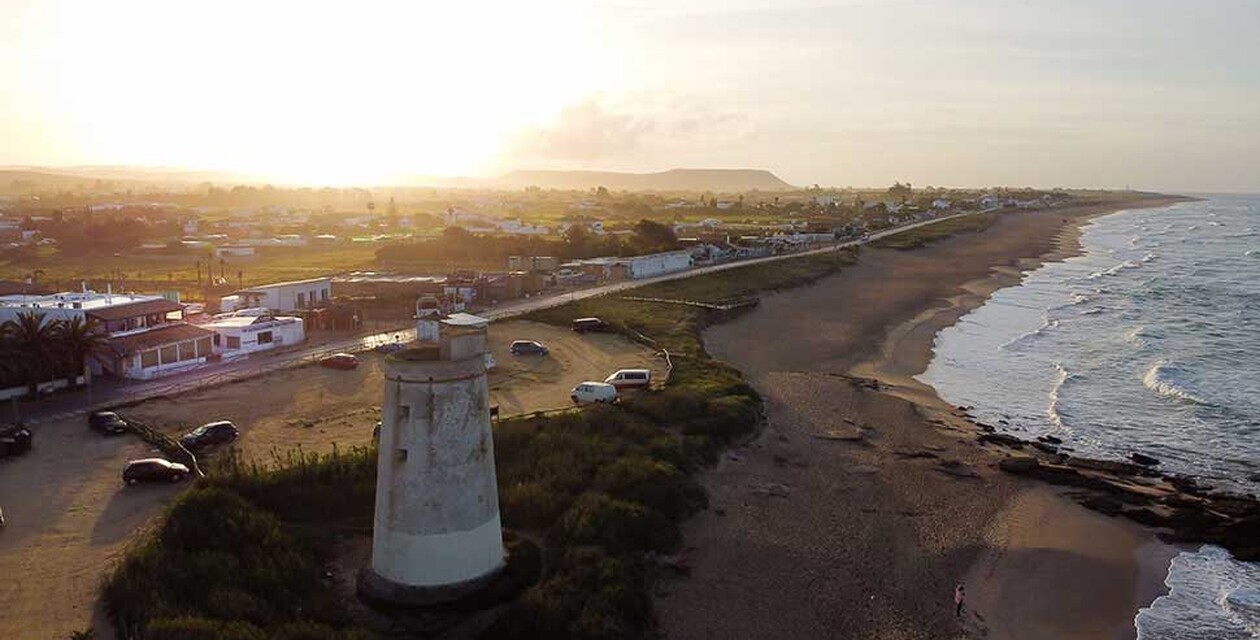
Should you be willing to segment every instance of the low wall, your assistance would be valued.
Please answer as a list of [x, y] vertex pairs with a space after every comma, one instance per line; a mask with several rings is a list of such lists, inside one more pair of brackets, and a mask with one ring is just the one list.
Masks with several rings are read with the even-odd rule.
[[[22, 397], [28, 394], [28, 385], [21, 385], [0, 390], [0, 401], [4, 401]], [[66, 379], [58, 379], [58, 380], [43, 382], [38, 385], [38, 389], [40, 393], [50, 393], [56, 390], [66, 388], [68, 385]], [[75, 380], [75, 385], [80, 385], [84, 383], [84, 376], [78, 376]]]

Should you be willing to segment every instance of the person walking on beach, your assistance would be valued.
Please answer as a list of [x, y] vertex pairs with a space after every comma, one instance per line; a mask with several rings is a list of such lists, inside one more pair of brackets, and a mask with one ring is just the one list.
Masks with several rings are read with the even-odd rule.
[[961, 613], [963, 609], [965, 596], [965, 592], [963, 584], [959, 583], [956, 587], [954, 593], [954, 600], [956, 607], [956, 617], [961, 617]]

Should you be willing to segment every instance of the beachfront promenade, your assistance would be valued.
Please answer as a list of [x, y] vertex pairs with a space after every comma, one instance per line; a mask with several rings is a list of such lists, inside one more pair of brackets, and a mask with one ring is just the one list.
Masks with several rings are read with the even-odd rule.
[[[415, 339], [415, 327], [407, 327], [297, 348], [277, 353], [263, 354], [212, 365], [150, 381], [99, 380], [86, 389], [56, 395], [33, 402], [12, 405], [13, 413], [5, 418], [31, 425], [158, 397], [164, 397], [262, 375], [280, 370], [313, 363], [330, 354], [340, 352], [362, 352], [393, 341], [409, 342]], [[584, 299], [625, 291], [658, 283], [694, 277], [746, 266], [796, 258], [854, 247], [914, 229], [957, 218], [991, 212], [987, 209], [938, 217], [880, 231], [859, 239], [842, 242], [815, 249], [759, 258], [755, 258], [696, 268], [646, 279], [613, 283], [515, 301], [477, 312], [490, 320], [506, 319]]]

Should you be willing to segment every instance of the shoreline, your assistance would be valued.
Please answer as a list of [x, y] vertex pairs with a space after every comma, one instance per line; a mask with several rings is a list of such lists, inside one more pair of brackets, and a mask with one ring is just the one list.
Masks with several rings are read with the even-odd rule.
[[[1018, 267], [995, 267], [989, 275], [961, 284], [962, 293], [948, 299], [948, 307], [929, 309], [891, 329], [879, 355], [854, 366], [849, 373], [853, 376], [874, 379], [891, 386], [889, 393], [947, 413], [955, 408], [942, 398], [934, 387], [916, 379], [927, 369], [935, 355], [935, 342], [941, 331], [954, 325], [963, 317], [987, 303], [996, 291], [1021, 285], [1026, 275], [1046, 265], [1085, 254], [1081, 240], [1085, 227], [1095, 219], [1138, 208], [1155, 208], [1186, 200], [1172, 197], [1169, 202], [1140, 207], [1125, 207], [1088, 214], [1068, 220], [1056, 235], [1056, 248], [1038, 256], [1018, 260]], [[1000, 544], [980, 556], [967, 573], [964, 583], [988, 585], [968, 594], [978, 608], [1006, 610], [1002, 617], [991, 617], [987, 639], [1059, 638], [1062, 630], [1045, 635], [1014, 620], [1028, 615], [1027, 604], [1003, 595], [1003, 588], [994, 586], [994, 582], [1006, 583], [1006, 589], [1017, 588], [1018, 573], [1053, 570], [1054, 557], [1002, 568], [1002, 557], [1012, 545], [1045, 546], [1028, 527], [1011, 538], [994, 532], [1008, 530], [1012, 523], [1035, 514], [1041, 526], [1072, 518], [1082, 518], [1080, 529], [1100, 528], [1103, 524], [1088, 520], [1106, 517], [1077, 507], [1067, 498], [1054, 492], [1023, 493], [1009, 513], [989, 527], [988, 535], [997, 535]], [[1130, 571], [1135, 573], [1130, 619], [1168, 590], [1165, 581], [1171, 561], [1182, 550], [1161, 541], [1152, 533], [1129, 525], [1135, 535], [1130, 544], [1112, 548], [1101, 560], [1114, 561], [1129, 556]], [[1110, 636], [1116, 640], [1133, 640], [1138, 634], [1132, 625]], [[1067, 603], [1044, 597], [1039, 605], [1063, 611]], [[1049, 581], [1059, 583], [1070, 582], [1070, 577], [1060, 576]], [[1081, 540], [1069, 546], [1088, 546], [1089, 540]]]
[[[1007, 215], [983, 233], [987, 242], [979, 247], [967, 232], [912, 251], [864, 250], [857, 266], [814, 285], [768, 297], [756, 312], [706, 331], [705, 342], [715, 356], [736, 364], [767, 400], [768, 428], [745, 449], [734, 451], [704, 478], [714, 505], [686, 528], [687, 543], [694, 546], [694, 578], [672, 584], [661, 602], [662, 628], [672, 638], [708, 637], [718, 628], [731, 637], [821, 637], [828, 635], [901, 638], [952, 637], [1071, 638], [1134, 637], [1133, 616], [1162, 590], [1166, 564], [1176, 552], [1141, 526], [1085, 509], [1051, 485], [1024, 482], [993, 470], [993, 452], [973, 444], [978, 429], [914, 377], [928, 367], [936, 334], [982, 303], [996, 290], [1020, 283], [1025, 271], [1079, 254], [1081, 229], [1090, 219], [1128, 209], [1163, 206], [1186, 199], [1170, 197]], [[956, 621], [948, 598], [958, 580], [969, 584], [969, 615]], [[749, 583], [773, 585], [779, 593], [754, 597], [733, 565], [750, 566]], [[772, 350], [747, 347], [777, 328], [782, 337]], [[781, 487], [779, 504], [765, 500], [756, 490], [767, 483]], [[764, 627], [748, 617], [759, 612], [792, 624]], [[838, 442], [823, 434], [844, 431]], [[808, 318], [787, 321], [788, 313]]]

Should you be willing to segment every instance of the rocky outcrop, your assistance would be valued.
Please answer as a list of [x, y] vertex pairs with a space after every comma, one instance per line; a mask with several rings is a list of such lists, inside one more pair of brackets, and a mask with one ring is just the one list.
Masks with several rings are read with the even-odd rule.
[[1079, 503], [1092, 510], [1112, 516], [1124, 517], [1144, 525], [1158, 529], [1161, 537], [1171, 542], [1210, 543], [1225, 547], [1238, 559], [1246, 561], [1260, 560], [1260, 501], [1255, 496], [1215, 491], [1192, 478], [1178, 475], [1162, 475], [1152, 469], [1160, 463], [1156, 458], [1136, 453], [1130, 456], [1131, 462], [1093, 459], [1061, 454], [1048, 445], [1057, 444], [1044, 437], [1035, 441], [1026, 441], [1008, 434], [982, 432], [977, 439], [982, 443], [1017, 451], [999, 460], [996, 466], [1003, 472], [1037, 479], [1044, 482], [1079, 489], [1071, 494]]

